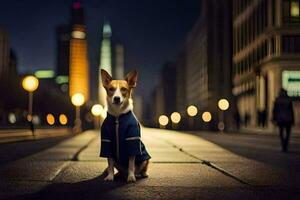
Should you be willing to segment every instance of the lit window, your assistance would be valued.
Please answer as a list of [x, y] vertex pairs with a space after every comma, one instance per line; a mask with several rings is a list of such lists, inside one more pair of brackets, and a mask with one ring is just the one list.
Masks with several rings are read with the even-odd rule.
[[297, 1], [292, 1], [291, 4], [290, 11], [290, 15], [293, 17], [299, 17], [299, 2]]
[[81, 31], [73, 31], [72, 33], [72, 37], [78, 39], [84, 39], [85, 37], [85, 33]]

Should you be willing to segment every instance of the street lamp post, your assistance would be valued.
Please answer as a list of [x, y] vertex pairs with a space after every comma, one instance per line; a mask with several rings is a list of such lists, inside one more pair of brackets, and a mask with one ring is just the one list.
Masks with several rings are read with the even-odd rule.
[[178, 123], [180, 122], [181, 118], [181, 117], [180, 113], [176, 112], [173, 112], [170, 117], [172, 122], [172, 127], [173, 129], [177, 129]]
[[34, 137], [34, 125], [32, 121], [33, 117], [32, 115], [33, 111], [33, 93], [38, 87], [39, 83], [38, 79], [34, 76], [26, 76], [22, 81], [22, 87], [29, 93], [28, 110], [27, 120], [30, 124], [30, 128], [32, 132], [32, 133]]
[[187, 109], [187, 113], [189, 117], [188, 119], [189, 129], [193, 129], [194, 127], [194, 116], [196, 116], [198, 112], [198, 110], [196, 106], [192, 105], [190, 105]]
[[76, 108], [76, 113], [75, 124], [73, 130], [76, 133], [80, 133], [82, 131], [81, 127], [80, 110], [80, 106], [82, 106], [83, 105], [85, 100], [83, 94], [79, 93], [75, 93], [71, 98], [72, 105], [73, 104]]
[[219, 115], [219, 119], [218, 128], [221, 132], [223, 132], [225, 128], [224, 117], [224, 113], [229, 107], [229, 103], [227, 99], [220, 99], [218, 102], [218, 106], [221, 111]]
[[102, 114], [104, 110], [102, 106], [103, 105], [98, 104], [94, 104], [96, 105], [93, 105], [91, 109], [91, 113], [93, 114], [94, 118], [94, 125], [95, 129], [99, 129], [100, 127], [100, 117]]

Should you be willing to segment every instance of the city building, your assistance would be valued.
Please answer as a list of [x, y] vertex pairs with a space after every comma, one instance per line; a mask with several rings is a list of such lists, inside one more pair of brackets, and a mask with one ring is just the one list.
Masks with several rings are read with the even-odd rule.
[[57, 42], [56, 51], [57, 56], [56, 63], [56, 83], [61, 86], [60, 87], [61, 91], [66, 92], [66, 94], [69, 90], [69, 75], [70, 55], [70, 43], [71, 35], [70, 26], [68, 25], [61, 25], [56, 28], [56, 38]]
[[5, 29], [0, 27], [0, 79], [2, 79], [6, 78], [9, 71], [10, 57], [10, 49], [9, 34]]
[[107, 71], [111, 76], [112, 74], [112, 57], [111, 42], [111, 38], [112, 32], [110, 24], [106, 22], [105, 24], [104, 22], [102, 33], [102, 40], [100, 52], [100, 59], [99, 74], [98, 78], [99, 84], [98, 97], [99, 95], [99, 103], [104, 106], [106, 106], [106, 92], [102, 84], [101, 73], [101, 69], [103, 69]]
[[84, 11], [81, 3], [76, 1], [72, 6], [71, 30], [70, 49], [70, 55], [69, 78], [69, 95], [71, 96], [77, 93], [82, 93], [86, 101], [90, 100], [89, 99], [89, 67], [87, 49], [86, 28], [84, 20]]
[[300, 95], [300, 29], [299, 0], [233, 0], [233, 83], [234, 85], [233, 92], [237, 99], [238, 109], [241, 115], [245, 118], [249, 125], [253, 127], [261, 125], [269, 128], [273, 127], [271, 121], [274, 101], [279, 91], [282, 87], [288, 91], [288, 95], [294, 99], [294, 106], [296, 123], [299, 127], [300, 119], [300, 103], [299, 99]]
[[[198, 107], [198, 114], [194, 123], [195, 128], [216, 129], [219, 121], [220, 111], [218, 107], [218, 100], [225, 97], [233, 106], [234, 102], [231, 92], [232, 87], [231, 80], [232, 34], [231, 1], [227, 0], [222, 1], [216, 0], [201, 0], [201, 10], [200, 15], [192, 29], [189, 33], [182, 49], [176, 59], [177, 73], [177, 90], [176, 105], [177, 111], [181, 113], [183, 120], [187, 118], [186, 108], [191, 105]], [[212, 120], [208, 125], [201, 121], [201, 114], [205, 111], [209, 111], [212, 115]], [[226, 117], [226, 124], [232, 124], [231, 117]], [[232, 105], [229, 110], [225, 114], [229, 116], [232, 111]]]
[[103, 69], [107, 71], [113, 78], [114, 79], [123, 79], [124, 77], [124, 56], [125, 58], [124, 51], [124, 47], [123, 45], [119, 43], [115, 43], [112, 39], [112, 29], [109, 23], [105, 22], [103, 26], [102, 35], [102, 39], [100, 53], [100, 57], [99, 76], [98, 81], [99, 79], [99, 89], [98, 91], [99, 101], [101, 105], [105, 106], [106, 98], [106, 92], [103, 86], [102, 87], [101, 76], [101, 72], [100, 74], [101, 69]]
[[[150, 106], [152, 115], [148, 116], [145, 116], [145, 122], [151, 126], [159, 126], [158, 121], [160, 115], [165, 115], [169, 117], [170, 117], [171, 113], [176, 111], [176, 96], [177, 91], [176, 86], [177, 88], [176, 81], [176, 67], [174, 62], [166, 62], [163, 67], [160, 73], [159, 78], [159, 82], [157, 86], [153, 89], [151, 96], [151, 104]], [[149, 116], [151, 119], [151, 121], [149, 121]]]

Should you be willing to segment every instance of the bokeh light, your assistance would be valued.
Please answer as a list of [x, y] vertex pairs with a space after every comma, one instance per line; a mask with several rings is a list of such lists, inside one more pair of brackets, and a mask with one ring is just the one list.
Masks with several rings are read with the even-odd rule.
[[59, 120], [60, 124], [65, 125], [68, 123], [68, 119], [66, 115], [64, 114], [60, 114], [59, 116]]
[[162, 126], [166, 126], [169, 122], [169, 120], [167, 116], [165, 115], [161, 115], [159, 118], [159, 124]]
[[206, 111], [207, 112], [203, 112], [202, 116], [202, 120], [205, 122], [210, 122], [212, 118], [212, 116], [210, 112]]
[[55, 117], [51, 114], [47, 114], [46, 119], [47, 123], [50, 125], [54, 125], [55, 121]]
[[173, 112], [171, 115], [171, 121], [176, 124], [180, 122], [181, 118], [181, 117], [180, 113], [176, 112]]
[[22, 84], [22, 86], [26, 91], [31, 92], [35, 91], [38, 87], [39, 83], [38, 79], [34, 76], [27, 76], [23, 79]]
[[218, 102], [218, 106], [221, 110], [225, 111], [226, 110], [229, 108], [229, 104], [228, 100], [224, 99], [220, 99]]
[[193, 105], [190, 105], [187, 109], [187, 111], [188, 115], [192, 117], [197, 115], [198, 111], [197, 107]]
[[71, 100], [72, 104], [76, 106], [80, 106], [83, 105], [83, 104], [85, 100], [84, 96], [82, 96], [84, 95], [80, 93], [76, 93], [72, 96]]

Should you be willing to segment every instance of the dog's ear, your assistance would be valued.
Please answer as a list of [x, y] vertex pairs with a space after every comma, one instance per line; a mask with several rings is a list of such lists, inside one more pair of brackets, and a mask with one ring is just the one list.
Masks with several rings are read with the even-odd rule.
[[138, 73], [137, 70], [133, 70], [127, 74], [125, 78], [125, 79], [127, 82], [130, 88], [135, 88], [136, 86]]
[[112, 78], [107, 71], [106, 71], [102, 69], [101, 70], [101, 77], [103, 86], [106, 87], [109, 85], [112, 80]]

